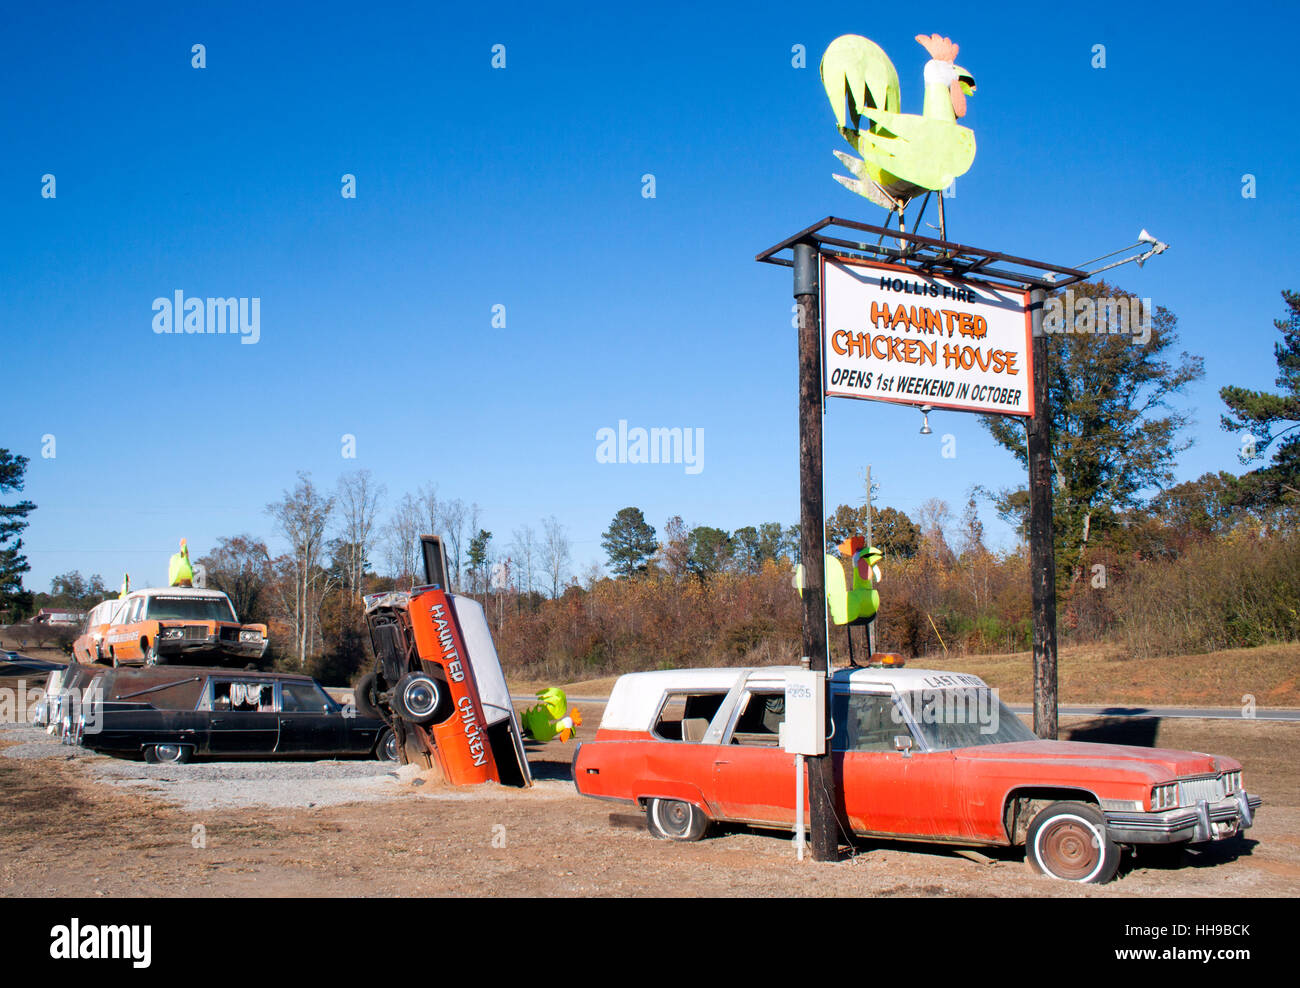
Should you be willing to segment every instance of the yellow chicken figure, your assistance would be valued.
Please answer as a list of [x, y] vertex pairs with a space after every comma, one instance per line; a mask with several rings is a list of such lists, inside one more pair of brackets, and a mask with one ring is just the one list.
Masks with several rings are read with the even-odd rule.
[[971, 167], [976, 149], [973, 131], [956, 123], [966, 112], [966, 97], [976, 91], [972, 74], [955, 63], [959, 47], [948, 38], [936, 34], [915, 36], [931, 57], [924, 68], [925, 95], [922, 114], [902, 114], [898, 73], [880, 46], [862, 36], [846, 35], [833, 40], [823, 56], [819, 72], [843, 137], [860, 153], [860, 159], [839, 151], [834, 152], [854, 177], [833, 176], [840, 184], [901, 216], [910, 199], [923, 192], [944, 190]]
[[566, 716], [567, 698], [563, 690], [558, 688], [548, 688], [537, 692], [539, 703], [525, 710], [520, 716], [525, 735], [536, 741], [544, 743], [556, 737], [565, 743], [571, 738], [583, 721], [578, 708], [571, 709]]
[[180, 542], [180, 550], [171, 557], [168, 572], [169, 586], [176, 587], [191, 587], [194, 574], [190, 561], [186, 539], [182, 538]]

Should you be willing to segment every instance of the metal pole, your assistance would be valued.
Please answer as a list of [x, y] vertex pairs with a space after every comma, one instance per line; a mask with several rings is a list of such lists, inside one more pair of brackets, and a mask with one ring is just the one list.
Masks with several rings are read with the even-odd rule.
[[[872, 501], [872, 491], [871, 468], [870, 463], [866, 469], [867, 520], [865, 535], [868, 549], [873, 548]], [[868, 662], [875, 653], [876, 646], [875, 621], [874, 617], [867, 623], [867, 648]]]
[[[800, 484], [800, 555], [804, 573], [802, 604], [802, 654], [808, 658], [812, 670], [825, 672], [822, 700], [828, 725], [830, 718], [824, 566], [822, 423], [823, 384], [820, 321], [819, 257], [815, 244], [805, 242], [794, 245], [794, 294], [798, 310], [798, 405]], [[835, 827], [836, 788], [830, 751], [808, 758], [809, 810], [812, 854], [815, 861], [830, 861], [838, 858], [838, 843]]]
[[798, 861], [802, 862], [806, 845], [805, 834], [804, 808], [805, 804], [804, 793], [804, 757], [801, 753], [795, 756], [796, 784], [796, 827], [795, 844]]
[[1052, 451], [1049, 427], [1050, 413], [1048, 397], [1047, 338], [1043, 331], [1043, 310], [1046, 294], [1041, 288], [1030, 292], [1031, 313], [1034, 413], [1028, 424], [1029, 538], [1033, 640], [1034, 731], [1041, 738], [1056, 739], [1058, 731], [1057, 652], [1055, 567], [1052, 515]]

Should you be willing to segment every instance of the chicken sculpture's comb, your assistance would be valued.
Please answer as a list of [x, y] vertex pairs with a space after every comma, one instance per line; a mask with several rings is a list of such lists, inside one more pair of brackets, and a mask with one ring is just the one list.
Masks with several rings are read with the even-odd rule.
[[935, 33], [929, 36], [917, 35], [915, 40], [924, 47], [933, 59], [954, 63], [959, 51], [959, 46], [948, 38]]

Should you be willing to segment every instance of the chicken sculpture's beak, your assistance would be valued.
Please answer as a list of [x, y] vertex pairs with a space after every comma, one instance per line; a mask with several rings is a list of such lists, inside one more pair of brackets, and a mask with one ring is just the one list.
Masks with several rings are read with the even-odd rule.
[[950, 85], [950, 93], [955, 116], [960, 119], [966, 112], [966, 97], [974, 93], [976, 88], [973, 77], [968, 71], [961, 67], [953, 65], [957, 77]]

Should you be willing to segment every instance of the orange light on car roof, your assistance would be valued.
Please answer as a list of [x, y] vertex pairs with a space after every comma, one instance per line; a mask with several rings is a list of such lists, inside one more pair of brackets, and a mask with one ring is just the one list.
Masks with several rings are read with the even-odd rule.
[[877, 653], [872, 657], [877, 660], [881, 666], [900, 668], [905, 666], [906, 660], [900, 654], [894, 653]]

